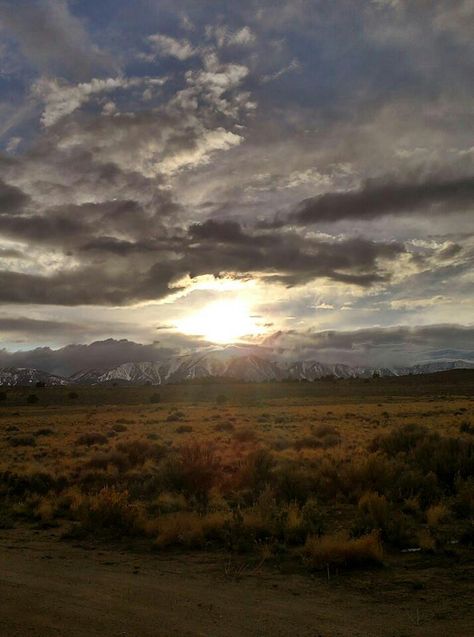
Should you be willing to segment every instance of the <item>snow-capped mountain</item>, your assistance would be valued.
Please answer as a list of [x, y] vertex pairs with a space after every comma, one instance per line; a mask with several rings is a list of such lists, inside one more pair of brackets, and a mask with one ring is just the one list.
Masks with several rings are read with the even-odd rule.
[[70, 384], [68, 380], [58, 376], [33, 368], [0, 368], [0, 386], [33, 386], [39, 383], [43, 383], [48, 386], [55, 385], [65, 385]]
[[328, 377], [339, 378], [369, 378], [375, 375], [383, 377], [416, 374], [424, 374], [461, 368], [474, 369], [474, 363], [469, 361], [441, 361], [419, 364], [412, 367], [400, 368], [392, 368], [355, 367], [343, 364], [329, 364], [316, 361], [300, 361], [290, 362], [273, 360], [269, 357], [259, 356], [252, 351], [238, 348], [228, 348], [221, 350], [213, 350], [202, 353], [170, 358], [163, 362], [126, 363], [108, 370], [88, 370], [75, 375], [71, 381], [81, 384], [117, 383], [144, 384], [156, 385], [170, 383], [178, 383], [192, 380], [216, 377], [249, 382], [263, 382], [289, 380], [305, 380], [312, 381]]
[[172, 357], [159, 362], [129, 362], [107, 369], [91, 369], [80, 371], [67, 379], [32, 368], [10, 368], [0, 369], [0, 386], [23, 386], [34, 385], [39, 382], [49, 385], [59, 385], [76, 384], [87, 385], [108, 384], [157, 385], [169, 383], [179, 383], [197, 379], [214, 378], [223, 378], [247, 382], [262, 382], [292, 380], [302, 380], [313, 381], [324, 378], [369, 378], [375, 375], [383, 377], [427, 374], [455, 369], [474, 369], [474, 362], [461, 360], [424, 362], [410, 367], [394, 368], [355, 367], [344, 364], [330, 364], [312, 360], [300, 361], [275, 360], [269, 352], [250, 347], [234, 346], [220, 349], [214, 349], [188, 355]]
[[454, 360], [452, 361], [433, 361], [417, 364], [410, 367], [401, 368], [397, 368], [395, 375], [401, 376], [406, 375], [410, 375], [427, 374], [445, 371], [453, 369], [474, 369], [474, 361], [458, 360]]

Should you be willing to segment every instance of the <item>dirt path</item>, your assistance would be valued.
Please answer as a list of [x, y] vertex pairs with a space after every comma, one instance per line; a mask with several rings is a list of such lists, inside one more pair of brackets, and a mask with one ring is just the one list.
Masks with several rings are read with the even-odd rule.
[[459, 590], [449, 589], [436, 573], [425, 574], [421, 590], [415, 590], [405, 574], [397, 580], [383, 572], [335, 578], [330, 582], [298, 575], [285, 576], [268, 570], [236, 581], [226, 576], [223, 561], [202, 555], [172, 557], [155, 555], [139, 555], [115, 550], [89, 549], [72, 546], [44, 533], [38, 534], [2, 531], [0, 535], [0, 636], [5, 637], [199, 637], [284, 637], [386, 637], [437, 636], [470, 637], [474, 632], [474, 612], [468, 610], [472, 593], [467, 581], [461, 582]]

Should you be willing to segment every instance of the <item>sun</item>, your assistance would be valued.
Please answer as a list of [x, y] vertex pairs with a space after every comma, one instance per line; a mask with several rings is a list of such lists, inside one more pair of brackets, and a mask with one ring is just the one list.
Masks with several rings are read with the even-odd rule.
[[262, 334], [262, 328], [258, 324], [255, 317], [251, 315], [249, 305], [241, 299], [232, 299], [213, 302], [196, 312], [177, 322], [177, 330], [189, 335], [201, 336], [212, 342], [224, 344], [233, 342], [246, 335]]

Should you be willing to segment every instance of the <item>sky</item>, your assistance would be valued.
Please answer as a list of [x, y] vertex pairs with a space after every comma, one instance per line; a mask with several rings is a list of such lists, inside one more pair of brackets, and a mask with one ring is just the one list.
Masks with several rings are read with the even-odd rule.
[[0, 338], [4, 361], [12, 352], [106, 340], [119, 349], [124, 339], [169, 351], [187, 351], [205, 344], [241, 341], [291, 349], [308, 355], [351, 361], [414, 362], [446, 356], [473, 357], [474, 159], [473, 112], [474, 6], [471, 0], [241, 0], [100, 0], [0, 0]]

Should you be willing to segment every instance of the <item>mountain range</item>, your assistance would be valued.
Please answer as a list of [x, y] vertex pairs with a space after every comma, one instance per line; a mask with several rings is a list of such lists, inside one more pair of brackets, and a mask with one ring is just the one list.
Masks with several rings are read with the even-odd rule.
[[105, 384], [156, 385], [185, 382], [200, 379], [222, 378], [247, 382], [262, 382], [292, 380], [296, 381], [301, 380], [314, 381], [325, 377], [344, 378], [369, 378], [375, 375], [383, 377], [433, 373], [454, 369], [474, 369], [474, 362], [463, 360], [437, 360], [406, 367], [366, 367], [324, 363], [312, 360], [298, 361], [279, 360], [256, 352], [254, 348], [247, 348], [236, 346], [230, 346], [187, 355], [170, 357], [162, 361], [154, 362], [129, 362], [106, 368], [94, 368], [82, 370], [68, 377], [64, 377], [33, 368], [0, 368], [0, 386], [31, 386], [39, 383], [47, 385], [94, 385]]

